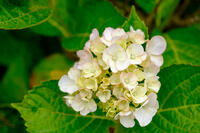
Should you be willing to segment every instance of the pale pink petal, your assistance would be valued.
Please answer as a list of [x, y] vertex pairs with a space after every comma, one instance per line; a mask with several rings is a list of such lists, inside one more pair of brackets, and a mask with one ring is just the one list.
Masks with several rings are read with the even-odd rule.
[[155, 36], [147, 43], [146, 47], [146, 51], [150, 54], [156, 55], [160, 55], [165, 51], [166, 47], [166, 43], [165, 39], [161, 36]]
[[150, 93], [148, 96], [148, 101], [138, 109], [134, 112], [134, 114], [140, 125], [141, 126], [143, 127], [147, 125], [151, 122], [153, 117], [156, 113], [159, 107], [159, 105], [157, 99], [157, 95], [154, 93]]
[[92, 41], [98, 38], [99, 37], [99, 33], [97, 29], [95, 29], [97, 28], [93, 29], [91, 34], [90, 35], [90, 40]]

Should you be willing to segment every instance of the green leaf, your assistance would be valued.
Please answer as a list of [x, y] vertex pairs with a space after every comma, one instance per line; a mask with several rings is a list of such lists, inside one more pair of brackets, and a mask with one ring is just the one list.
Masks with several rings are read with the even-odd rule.
[[31, 83], [32, 86], [39, 85], [41, 82], [51, 80], [59, 80], [62, 75], [67, 73], [69, 68], [71, 67], [73, 62], [64, 56], [59, 54], [54, 54], [44, 59], [42, 59], [39, 63], [34, 69], [32, 74]]
[[180, 1], [181, 0], [161, 0], [160, 5], [158, 7], [156, 15], [156, 27], [162, 30], [166, 25], [170, 18], [174, 12], [176, 8]]
[[136, 0], [136, 2], [144, 11], [148, 13], [148, 14], [152, 12], [153, 8], [154, 9], [156, 5], [159, 1], [160, 0]]
[[164, 36], [167, 41], [167, 49], [164, 54], [164, 65], [163, 67], [169, 66], [173, 64], [185, 64], [200, 65], [200, 58], [199, 54], [200, 48], [200, 42], [199, 40], [200, 36], [199, 31], [200, 33], [200, 24], [196, 25], [195, 25], [183, 28], [174, 29], [164, 34]]
[[[91, 33], [93, 28], [97, 28], [101, 34], [105, 28], [106, 27], [112, 27], [116, 28], [121, 26], [125, 19], [122, 15], [120, 15], [110, 2], [102, 0], [86, 0], [88, 1], [76, 0], [73, 1], [69, 0], [57, 0], [56, 3], [56, 7], [52, 17], [48, 20], [48, 24], [43, 24], [43, 28], [39, 28], [42, 26], [40, 25], [37, 27], [32, 28], [38, 33], [42, 33], [41, 34], [47, 35], [50, 33], [45, 33], [45, 27], [49, 26], [50, 29], [49, 23], [51, 25], [52, 25], [50, 32], [51, 35], [59, 36], [59, 31], [62, 35], [62, 46], [68, 50], [75, 51], [83, 48], [83, 47], [85, 43], [89, 38], [89, 34]], [[46, 32], [50, 30], [46, 29]], [[57, 31], [55, 29], [56, 27]]]
[[146, 38], [150, 37], [148, 35], [148, 29], [145, 24], [139, 17], [137, 14], [134, 6], [132, 6], [131, 12], [129, 16], [128, 20], [126, 20], [122, 26], [122, 28], [123, 28], [127, 31], [131, 30], [130, 29], [130, 25], [131, 27], [132, 25], [135, 30], [137, 29], [141, 29], [145, 34]]
[[158, 94], [158, 99], [160, 106], [158, 112], [149, 125], [145, 127], [141, 127], [137, 124], [133, 129], [126, 129], [120, 126], [117, 127], [117, 131], [125, 133], [128, 132], [132, 132], [139, 133], [137, 132], [151, 133], [149, 132], [156, 133], [171, 133], [169, 132], [178, 133], [198, 133], [200, 130], [200, 99], [199, 95], [200, 91], [200, 67], [196, 67], [187, 65], [175, 65], [161, 70], [160, 75], [159, 73], [161, 84], [161, 88]]
[[53, 0], [16, 0], [13, 1], [9, 0], [2, 0], [4, 1], [0, 1], [0, 29], [21, 29], [34, 26], [42, 23], [46, 21], [51, 15], [54, 2]]
[[[105, 114], [100, 111], [93, 113], [91, 113], [86, 116], [82, 116], [78, 113], [74, 112], [71, 108], [68, 108], [63, 99], [63, 93], [60, 92], [57, 83], [59, 82], [55, 81], [44, 82], [41, 86], [34, 88], [34, 90], [30, 91], [28, 95], [26, 95], [22, 103], [18, 103], [12, 104], [14, 108], [16, 108], [21, 114], [23, 118], [26, 122], [27, 130], [28, 131], [32, 133], [44, 132], [45, 133], [53, 133], [58, 132], [56, 133], [77, 132], [89, 132], [87, 133], [94, 132], [108, 132], [108, 128], [113, 125], [113, 121], [106, 117], [105, 118]], [[91, 128], [94, 127], [96, 128]]]

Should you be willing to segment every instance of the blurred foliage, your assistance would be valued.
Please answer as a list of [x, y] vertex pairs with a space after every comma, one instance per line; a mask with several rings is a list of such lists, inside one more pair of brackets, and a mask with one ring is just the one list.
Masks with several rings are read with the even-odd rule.
[[[99, 128], [95, 131], [116, 132], [196, 132], [200, 132], [199, 97], [199, 89], [200, 41], [200, 0], [99, 0], [1, 0], [0, 3], [0, 99], [0, 133], [21, 133], [25, 132], [25, 125], [29, 132], [70, 132], [78, 131], [93, 132], [93, 130], [87, 126], [87, 121], [92, 119], [94, 127], [99, 123]], [[109, 120], [102, 120], [90, 118], [82, 118], [77, 117], [72, 124], [80, 126], [77, 129], [69, 124], [76, 114], [65, 106], [59, 96], [63, 94], [57, 89], [57, 81], [46, 82], [42, 85], [41, 82], [51, 80], [58, 80], [64, 74], [65, 74], [76, 59], [75, 51], [82, 49], [90, 34], [93, 28], [97, 28], [101, 34], [105, 27], [122, 27], [128, 31], [131, 24], [135, 29], [140, 28], [145, 32], [146, 38], [159, 34], [164, 36], [168, 44], [167, 49], [163, 56], [165, 62], [160, 74], [162, 85], [163, 85], [159, 94], [159, 102], [163, 101], [168, 93], [173, 92], [167, 99], [172, 104], [168, 105], [165, 104], [161, 105], [160, 110], [149, 126], [142, 128], [137, 126], [132, 129], [125, 129]], [[20, 114], [10, 106], [10, 103], [21, 102], [23, 99], [23, 103], [13, 104], [19, 111], [26, 122], [24, 127], [24, 121], [20, 118]], [[178, 109], [183, 106], [191, 108]], [[106, 129], [112, 125], [112, 130]], [[181, 93], [176, 93], [178, 88]], [[169, 109], [174, 108], [174, 110], [164, 111]], [[96, 115], [102, 115], [98, 111]], [[175, 64], [180, 64], [176, 66], [171, 66]], [[39, 86], [34, 89], [33, 86]], [[186, 97], [183, 100], [181, 96]], [[184, 89], [189, 87], [190, 90]], [[31, 88], [33, 90], [28, 93]]]

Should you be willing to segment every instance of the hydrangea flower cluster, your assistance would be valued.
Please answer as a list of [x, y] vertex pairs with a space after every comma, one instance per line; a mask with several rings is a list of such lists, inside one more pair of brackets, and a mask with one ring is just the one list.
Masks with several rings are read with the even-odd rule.
[[[135, 30], [131, 26], [129, 33], [120, 28], [114, 29], [109, 27], [104, 30], [102, 38], [99, 36], [99, 32], [94, 28], [90, 36], [90, 40], [86, 43], [84, 49], [77, 52], [77, 54], [80, 59], [69, 71], [67, 75], [62, 76], [58, 83], [61, 91], [70, 94], [64, 97], [67, 105], [72, 107], [75, 111], [80, 112], [81, 115], [86, 115], [91, 112], [95, 112], [97, 109], [97, 105], [105, 112], [107, 117], [111, 117], [115, 119], [119, 119], [121, 124], [125, 127], [129, 128], [135, 125], [134, 119], [138, 120], [140, 126], [145, 126], [149, 124], [156, 113], [159, 107], [157, 99], [157, 94], [160, 88], [161, 84], [157, 75], [160, 70], [160, 67], [163, 63], [162, 53], [166, 50], [166, 40], [161, 36], [155, 36], [149, 40], [145, 40], [145, 34], [139, 29]], [[142, 44], [147, 45], [144, 51], [144, 49]]]

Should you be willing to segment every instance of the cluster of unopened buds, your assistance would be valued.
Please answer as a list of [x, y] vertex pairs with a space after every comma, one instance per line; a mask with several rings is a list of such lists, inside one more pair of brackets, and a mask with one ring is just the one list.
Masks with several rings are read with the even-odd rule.
[[[97, 104], [99, 109], [106, 113], [106, 117], [110, 117], [116, 120], [119, 119], [121, 124], [125, 127], [129, 128], [135, 125], [134, 119], [138, 120], [140, 126], [145, 126], [149, 124], [156, 113], [159, 107], [157, 99], [157, 94], [160, 88], [161, 84], [157, 75], [160, 70], [160, 67], [163, 63], [162, 53], [166, 50], [166, 40], [161, 36], [155, 36], [148, 40], [145, 39], [145, 34], [139, 29], [135, 30], [131, 26], [129, 33], [120, 28], [114, 29], [109, 27], [104, 30], [102, 37], [100, 37], [97, 29], [94, 29], [90, 35], [90, 39], [85, 45], [84, 50], [77, 51], [77, 54], [80, 59], [69, 71], [67, 75], [62, 76], [58, 83], [61, 91], [69, 94], [64, 97], [67, 105], [71, 107], [82, 115], [86, 115], [91, 112], [95, 112], [97, 109]], [[145, 51], [144, 49], [144, 45], [146, 45]]]

